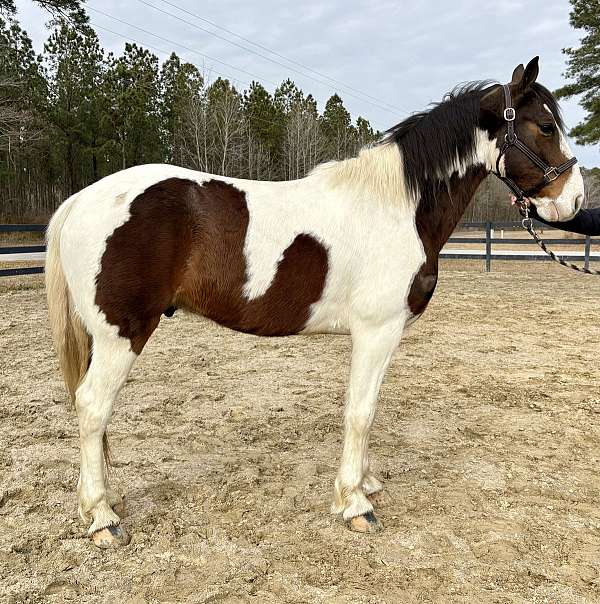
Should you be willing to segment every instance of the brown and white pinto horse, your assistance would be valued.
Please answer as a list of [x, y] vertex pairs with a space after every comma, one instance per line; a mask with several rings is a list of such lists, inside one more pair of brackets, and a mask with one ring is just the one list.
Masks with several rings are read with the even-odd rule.
[[[182, 308], [239, 331], [266, 336], [321, 333], [351, 333], [353, 346], [345, 415], [345, 434], [341, 462], [334, 489], [333, 513], [340, 513], [353, 529], [365, 532], [379, 529], [372, 506], [382, 485], [369, 469], [368, 440], [380, 384], [406, 326], [422, 314], [437, 284], [438, 254], [455, 227], [480, 183], [494, 167], [505, 132], [502, 87], [488, 83], [465, 86], [428, 111], [413, 116], [391, 129], [377, 146], [363, 149], [356, 158], [321, 165], [304, 179], [288, 182], [260, 182], [221, 177], [167, 165], [142, 165], [111, 175], [72, 196], [57, 210], [49, 226], [46, 277], [50, 322], [64, 377], [78, 411], [81, 446], [81, 467], [78, 488], [79, 512], [96, 544], [105, 547], [129, 541], [114, 510], [119, 499], [107, 483], [103, 446], [113, 404], [132, 366], [164, 314]], [[515, 69], [510, 86], [516, 112], [515, 128], [519, 138], [550, 165], [559, 165], [572, 156], [565, 140], [559, 110], [550, 92], [535, 82], [538, 72], [537, 59]], [[544, 218], [569, 219], [583, 202], [583, 181], [576, 165], [540, 191], [533, 201]], [[500, 162], [500, 170], [525, 190], [540, 179], [539, 169], [522, 154], [510, 149]]]

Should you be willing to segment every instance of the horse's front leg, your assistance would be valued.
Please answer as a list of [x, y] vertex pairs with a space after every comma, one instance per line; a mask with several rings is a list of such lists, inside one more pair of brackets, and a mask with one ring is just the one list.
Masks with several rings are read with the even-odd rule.
[[346, 401], [344, 442], [341, 463], [335, 483], [332, 513], [341, 513], [352, 529], [362, 532], [373, 532], [381, 528], [373, 512], [373, 506], [367, 496], [381, 489], [381, 484], [369, 473], [368, 452], [369, 433], [374, 417], [377, 397], [385, 372], [401, 338], [405, 320], [399, 319], [395, 321], [374, 326], [362, 321], [352, 327], [352, 337], [353, 343], [350, 378]]

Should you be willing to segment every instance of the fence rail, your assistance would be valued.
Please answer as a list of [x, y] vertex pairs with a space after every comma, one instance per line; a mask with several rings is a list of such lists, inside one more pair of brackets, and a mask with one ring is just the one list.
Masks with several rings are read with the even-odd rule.
[[[45, 245], [24, 245], [18, 246], [12, 245], [10, 246], [0, 247], [0, 262], [8, 262], [24, 260], [30, 260], [27, 258], [21, 259], [20, 255], [45, 253]], [[0, 224], [0, 233], [34, 233], [45, 232], [47, 225], [43, 224]], [[44, 266], [36, 266], [30, 267], [8, 268], [0, 269], [0, 277], [4, 277], [44, 273]], [[16, 255], [20, 257], [18, 259], [6, 257], [12, 255]], [[39, 258], [31, 258], [36, 260]]]
[[[485, 231], [485, 237], [468, 237], [460, 236], [452, 237], [448, 240], [448, 244], [485, 244], [484, 249], [443, 249], [440, 256], [447, 259], [485, 260], [486, 271], [490, 273], [492, 260], [545, 261], [551, 259], [541, 251], [515, 250], [513, 249], [493, 252], [493, 246], [521, 246], [534, 244], [531, 239], [522, 239], [511, 237], [494, 237], [496, 231], [521, 229], [521, 222], [467, 222], [458, 225], [457, 230], [474, 229]], [[590, 261], [600, 260], [600, 252], [591, 252], [591, 245], [600, 245], [600, 239], [571, 239], [551, 237], [544, 240], [550, 245], [582, 246], [583, 250], [556, 251], [557, 255], [566, 260], [584, 262], [585, 267], [589, 267]], [[24, 255], [45, 253], [45, 245], [0, 246], [0, 262], [25, 261], [38, 258], [21, 258]], [[0, 224], [0, 233], [31, 232], [44, 232], [47, 225], [33, 224]], [[0, 269], [0, 277], [36, 274], [44, 272], [43, 266], [27, 267]], [[534, 221], [536, 228], [557, 230], [553, 228]]]
[[[480, 252], [476, 250], [465, 250], [443, 249], [439, 257], [451, 259], [480, 259], [485, 260], [486, 272], [491, 272], [491, 260], [544, 261], [550, 261], [550, 257], [540, 250], [530, 251], [510, 250], [498, 252], [493, 252], [492, 245], [514, 245], [519, 246], [536, 244], [529, 238], [524, 239], [497, 237], [493, 236], [497, 230], [522, 230], [521, 222], [510, 221], [511, 222], [470, 222], [458, 224], [457, 230], [472, 229], [485, 230], [485, 237], [452, 237], [448, 240], [448, 244], [485, 244], [485, 250]], [[584, 238], [573, 239], [549, 237], [543, 240], [549, 245], [583, 246], [583, 251], [555, 251], [556, 255], [567, 261], [583, 261], [585, 267], [589, 268], [590, 261], [600, 260], [600, 252], [591, 252], [591, 245], [600, 245], [600, 239], [593, 239], [588, 236]], [[559, 230], [534, 220], [534, 228], [561, 232]]]

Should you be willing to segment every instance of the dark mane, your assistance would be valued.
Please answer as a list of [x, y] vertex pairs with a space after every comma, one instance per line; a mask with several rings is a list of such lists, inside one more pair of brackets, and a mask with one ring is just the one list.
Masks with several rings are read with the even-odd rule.
[[[395, 142], [402, 152], [405, 176], [408, 188], [415, 195], [423, 192], [426, 188], [450, 175], [451, 168], [463, 160], [470, 158], [474, 154], [476, 143], [474, 133], [479, 120], [481, 98], [497, 83], [489, 80], [461, 84], [447, 94], [440, 103], [433, 104], [429, 110], [414, 114], [390, 129], [384, 134], [383, 143]], [[534, 83], [522, 102], [528, 102], [533, 94], [549, 107], [555, 117], [557, 124], [562, 130], [563, 122], [558, 104], [550, 92], [542, 84]]]

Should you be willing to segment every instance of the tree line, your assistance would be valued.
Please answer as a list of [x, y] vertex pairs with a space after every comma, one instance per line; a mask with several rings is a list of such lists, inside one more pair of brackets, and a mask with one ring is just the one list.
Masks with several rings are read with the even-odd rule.
[[[216, 174], [262, 180], [299, 179], [321, 161], [355, 156], [361, 147], [378, 139], [380, 135], [363, 116], [353, 121], [340, 96], [331, 95], [320, 114], [314, 96], [305, 93], [288, 78], [272, 93], [255, 80], [243, 91], [223, 77], [212, 78], [174, 53], [161, 64], [157, 56], [137, 44], [126, 43], [121, 55], [105, 52], [82, 10], [67, 14], [57, 13], [50, 23], [49, 35], [41, 55], [36, 55], [30, 38], [11, 13], [0, 18], [0, 221], [44, 221], [66, 197], [108, 174], [137, 164], [166, 162]], [[466, 220], [507, 220], [515, 217], [503, 188], [487, 179], [467, 213]], [[75, 0], [64, 0], [68, 6]]]
[[46, 218], [64, 198], [108, 174], [141, 163], [166, 162], [218, 174], [245, 178], [275, 180], [300, 178], [322, 160], [347, 158], [378, 137], [367, 119], [359, 117], [354, 122], [337, 93], [329, 98], [321, 115], [315, 100], [288, 78], [272, 94], [254, 80], [246, 90], [239, 91], [229, 80], [219, 77], [212, 81], [195, 66], [182, 60], [174, 53], [162, 63], [147, 49], [128, 42], [119, 56], [103, 51], [96, 33], [81, 15], [75, 18], [55, 18], [41, 57], [35, 54], [30, 38], [14, 18], [0, 19], [0, 190], [3, 219]]

